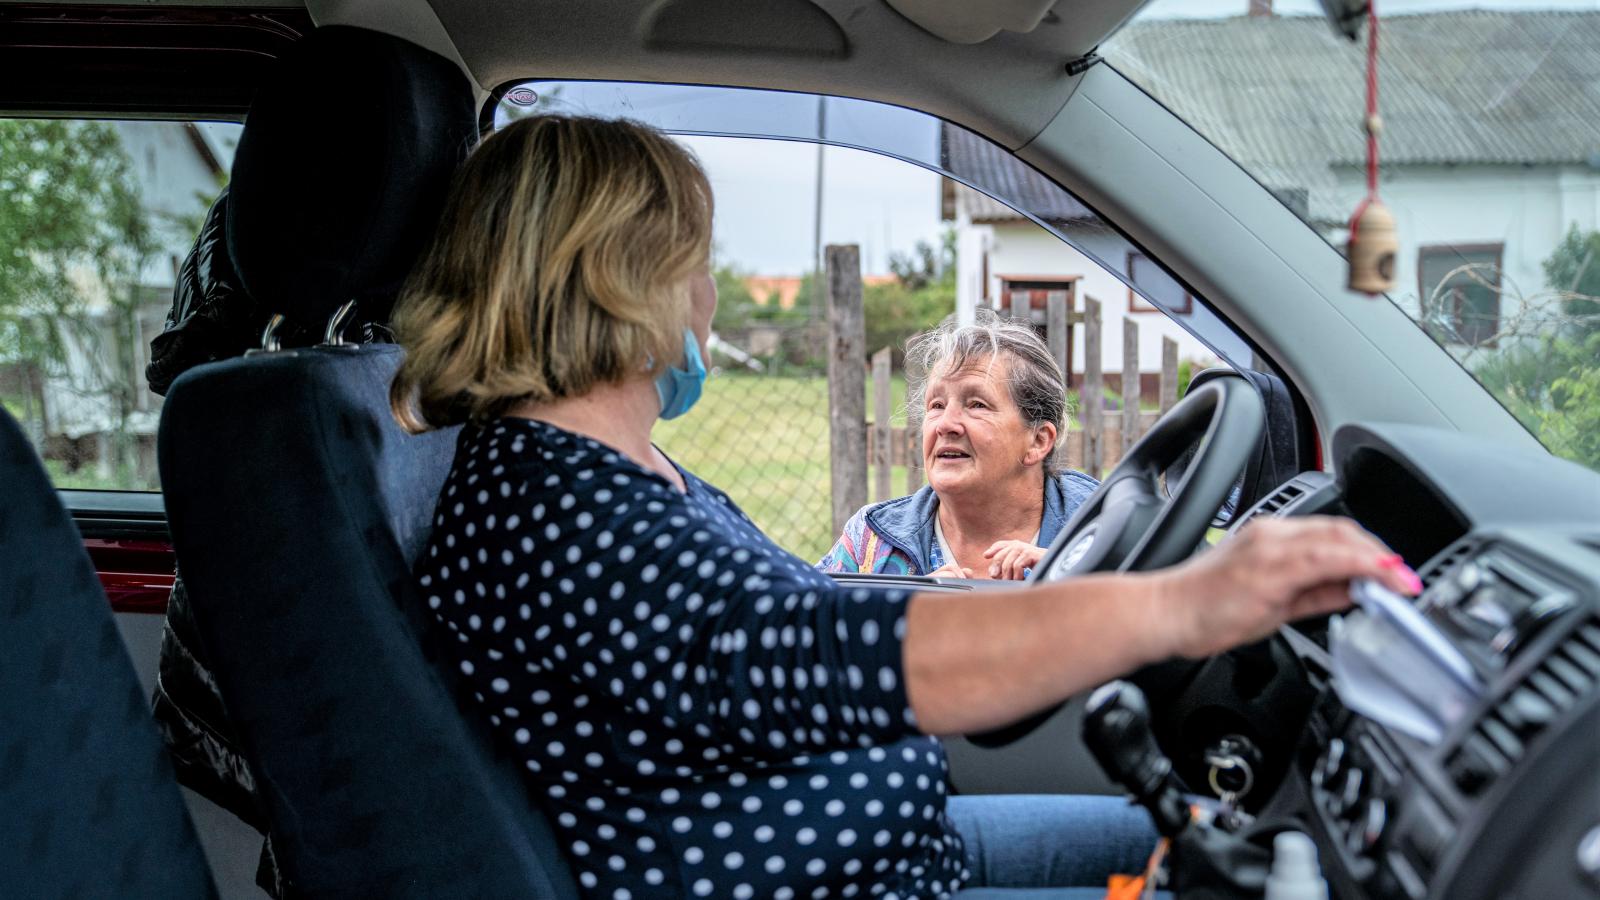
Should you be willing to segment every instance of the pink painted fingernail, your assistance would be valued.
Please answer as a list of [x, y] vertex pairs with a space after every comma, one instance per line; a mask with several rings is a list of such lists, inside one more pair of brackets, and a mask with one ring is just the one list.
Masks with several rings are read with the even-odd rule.
[[1385, 568], [1398, 570], [1406, 567], [1402, 556], [1398, 554], [1390, 554], [1383, 557], [1379, 560], [1379, 565]]

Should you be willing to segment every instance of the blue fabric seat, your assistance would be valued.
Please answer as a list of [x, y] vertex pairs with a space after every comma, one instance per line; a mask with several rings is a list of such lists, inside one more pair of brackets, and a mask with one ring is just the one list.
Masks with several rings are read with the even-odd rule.
[[248, 296], [302, 332], [329, 330], [332, 345], [269, 352], [196, 367], [174, 381], [161, 417], [158, 452], [168, 515], [197, 641], [254, 782], [283, 892], [292, 897], [573, 897], [576, 889], [543, 815], [508, 762], [460, 710], [458, 688], [422, 638], [411, 571], [453, 455], [453, 432], [407, 436], [388, 411], [388, 386], [402, 354], [394, 345], [339, 343], [333, 311], [354, 300], [360, 321], [381, 322], [437, 224], [451, 175], [477, 133], [472, 86], [452, 61], [410, 43], [359, 28], [315, 30], [273, 66], [252, 105], [234, 162], [227, 215], [228, 254]]
[[407, 436], [388, 413], [387, 387], [402, 352], [392, 344], [291, 350], [204, 365], [177, 379], [164, 409], [158, 448], [173, 538], [188, 581], [199, 636], [214, 661], [214, 675], [257, 782], [285, 882], [296, 896], [572, 898], [576, 891], [547, 823], [524, 789], [516, 769], [460, 711], [455, 687], [424, 645], [410, 563], [428, 532], [436, 497], [454, 454], [454, 431]]
[[105, 596], [78, 533], [17, 422], [0, 407], [0, 481], [6, 498], [0, 505], [0, 897], [204, 898], [216, 896], [209, 869]]

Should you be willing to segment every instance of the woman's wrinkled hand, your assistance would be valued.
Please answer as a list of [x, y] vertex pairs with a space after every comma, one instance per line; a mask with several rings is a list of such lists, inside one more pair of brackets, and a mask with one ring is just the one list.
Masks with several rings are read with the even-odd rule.
[[984, 558], [992, 560], [989, 570], [989, 578], [1001, 580], [1020, 580], [1024, 578], [1024, 571], [1036, 566], [1047, 550], [1022, 540], [1004, 540], [994, 543], [984, 554]]
[[962, 568], [954, 562], [950, 562], [929, 573], [929, 577], [938, 578], [967, 579], [972, 579], [973, 575], [970, 569]]
[[1317, 516], [1254, 521], [1214, 550], [1159, 575], [1159, 607], [1170, 626], [1173, 654], [1200, 659], [1264, 637], [1289, 621], [1333, 612], [1350, 605], [1349, 582], [1355, 578], [1372, 578], [1397, 593], [1413, 596], [1421, 591], [1420, 581], [1396, 554], [1349, 519]]

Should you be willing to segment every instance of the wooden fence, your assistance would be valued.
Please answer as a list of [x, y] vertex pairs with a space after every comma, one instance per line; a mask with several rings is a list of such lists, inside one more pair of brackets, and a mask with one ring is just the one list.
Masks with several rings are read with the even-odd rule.
[[[869, 473], [874, 497], [880, 500], [898, 495], [892, 468], [905, 466], [903, 493], [912, 493], [922, 485], [920, 425], [915, 410], [908, 410], [908, 425], [892, 426], [892, 354], [888, 347], [875, 351], [868, 367], [861, 364], [866, 352], [859, 253], [855, 245], [829, 245], [825, 252], [827, 295], [829, 400], [831, 441], [832, 508], [834, 531], [839, 533], [848, 517], [868, 502]], [[1115, 466], [1125, 452], [1177, 401], [1178, 373], [1177, 342], [1163, 337], [1156, 410], [1141, 410], [1138, 324], [1126, 316], [1123, 321], [1123, 346], [1120, 395], [1111, 401], [1106, 395], [1102, 355], [1102, 304], [1085, 295], [1082, 311], [1073, 310], [1071, 291], [1049, 291], [1045, 306], [1045, 341], [1071, 383], [1078, 381], [1080, 402], [1073, 410], [1074, 422], [1058, 446], [1064, 466], [1099, 477]], [[1079, 380], [1068, 357], [1070, 329], [1081, 326], [1085, 364]], [[1015, 318], [1032, 319], [1031, 299], [1024, 294], [1012, 296], [1010, 314]], [[869, 369], [872, 383], [871, 420], [867, 418], [866, 386]], [[1107, 402], [1115, 404], [1108, 417]]]

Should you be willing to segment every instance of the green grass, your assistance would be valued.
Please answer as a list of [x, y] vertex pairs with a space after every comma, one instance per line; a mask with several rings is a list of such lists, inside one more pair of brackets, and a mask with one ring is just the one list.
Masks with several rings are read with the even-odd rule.
[[828, 418], [826, 380], [820, 377], [775, 377], [720, 375], [707, 382], [705, 393], [693, 412], [675, 421], [659, 423], [654, 433], [658, 445], [681, 465], [726, 492], [777, 544], [809, 561], [816, 561], [837, 539], [831, 528]]

